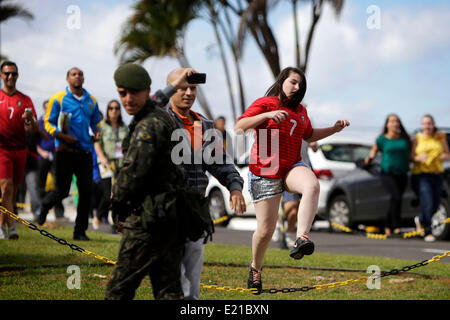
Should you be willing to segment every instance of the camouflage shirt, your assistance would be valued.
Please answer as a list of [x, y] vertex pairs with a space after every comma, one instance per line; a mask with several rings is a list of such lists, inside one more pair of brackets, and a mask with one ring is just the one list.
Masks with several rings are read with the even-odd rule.
[[124, 156], [124, 161], [113, 188], [113, 192], [112, 203], [118, 203], [132, 210], [139, 208], [146, 196], [149, 195], [153, 196], [173, 189], [180, 181], [184, 181], [184, 177], [182, 171], [171, 161], [171, 151], [173, 147], [173, 143], [170, 138], [174, 128], [171, 120], [165, 111], [155, 105], [153, 101], [148, 100], [146, 104], [132, 120], [129, 126], [129, 132], [122, 144]]

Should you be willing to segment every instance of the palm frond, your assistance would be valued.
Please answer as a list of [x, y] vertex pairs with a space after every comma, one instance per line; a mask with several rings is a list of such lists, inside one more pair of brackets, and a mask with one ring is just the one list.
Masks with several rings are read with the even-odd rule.
[[8, 0], [0, 0], [0, 23], [8, 19], [16, 17], [23, 18], [29, 20], [33, 19], [34, 17], [32, 13], [20, 5], [10, 4]]

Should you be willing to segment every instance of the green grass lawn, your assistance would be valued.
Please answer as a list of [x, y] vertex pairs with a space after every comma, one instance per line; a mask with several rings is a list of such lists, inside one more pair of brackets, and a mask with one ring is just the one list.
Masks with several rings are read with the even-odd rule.
[[[114, 267], [75, 251], [25, 227], [19, 227], [20, 240], [16, 241], [0, 240], [0, 300], [40, 300], [44, 299], [65, 300], [103, 300], [106, 285]], [[381, 289], [368, 289], [365, 283], [360, 283], [333, 289], [315, 290], [303, 293], [286, 293], [254, 295], [247, 293], [227, 292], [201, 288], [200, 299], [205, 300], [246, 300], [250, 299], [301, 300], [311, 299], [318, 300], [383, 300], [387, 299], [402, 300], [416, 299], [435, 300], [450, 300], [450, 268], [448, 263], [436, 262], [407, 273], [381, 278]], [[363, 271], [332, 271], [320, 270], [316, 268], [339, 268], [365, 270], [371, 265], [378, 265], [382, 271], [414, 264], [420, 261], [372, 257], [316, 253], [297, 262], [289, 258], [287, 250], [269, 249], [266, 255], [263, 276], [264, 288], [295, 288], [344, 281], [370, 275]], [[251, 248], [246, 246], [231, 246], [211, 243], [205, 246], [205, 264], [202, 275], [202, 283], [208, 285], [229, 286], [233, 288], [245, 287], [248, 274], [247, 265], [251, 255]], [[72, 241], [72, 228], [56, 226], [46, 230], [58, 237], [66, 239], [85, 249], [114, 260], [117, 258], [120, 236], [92, 232], [88, 233], [92, 240], [88, 242]], [[80, 289], [68, 289], [67, 283], [72, 274], [67, 272], [70, 265], [79, 265], [81, 278]], [[150, 282], [147, 277], [142, 283], [136, 294], [136, 299], [149, 300], [153, 298]], [[226, 266], [231, 262], [234, 266]]]

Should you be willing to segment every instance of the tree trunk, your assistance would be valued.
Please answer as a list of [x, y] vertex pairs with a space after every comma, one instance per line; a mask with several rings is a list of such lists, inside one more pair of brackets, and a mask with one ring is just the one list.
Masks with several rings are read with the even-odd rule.
[[[224, 34], [230, 47], [233, 56], [238, 84], [240, 100], [240, 114], [244, 113], [246, 108], [244, 88], [242, 79], [242, 75], [240, 67], [240, 63], [239, 56], [237, 50], [236, 45], [232, 38], [227, 36], [226, 30], [224, 24], [219, 21]], [[234, 31], [232, 29], [232, 24], [227, 10], [225, 8], [224, 13], [228, 25], [230, 29], [230, 35], [234, 34]], [[234, 118], [235, 121], [238, 118]]]
[[323, 0], [318, 1], [320, 2], [314, 2], [312, 9], [312, 20], [308, 34], [308, 36], [305, 51], [305, 59], [303, 65], [303, 70], [306, 74], [307, 64], [308, 64], [311, 45], [314, 33], [317, 23], [319, 20], [322, 12], [322, 8]]
[[233, 119], [237, 119], [236, 108], [234, 98], [234, 94], [233, 87], [231, 81], [230, 74], [225, 54], [225, 51], [223, 45], [222, 40], [218, 31], [217, 24], [217, 17], [214, 12], [210, 14], [212, 15], [211, 20], [210, 20], [214, 30], [215, 35], [219, 48], [221, 56], [223, 66], [225, 74], [226, 81], [229, 93], [229, 97], [231, 105]]
[[294, 27], [295, 45], [295, 64], [297, 68], [301, 68], [300, 44], [300, 37], [298, 24], [297, 13], [297, 0], [291, 0], [292, 2], [292, 10]]

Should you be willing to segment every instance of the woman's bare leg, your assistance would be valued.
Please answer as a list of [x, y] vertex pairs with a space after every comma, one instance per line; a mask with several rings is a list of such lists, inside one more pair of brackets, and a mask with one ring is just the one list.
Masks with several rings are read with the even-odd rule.
[[260, 201], [254, 203], [257, 222], [257, 227], [252, 238], [252, 266], [257, 269], [260, 270], [262, 266], [265, 253], [271, 240], [272, 236], [275, 231], [281, 195]]
[[308, 234], [309, 234], [314, 218], [318, 208], [318, 201], [320, 189], [319, 183], [315, 175], [312, 170], [304, 166], [297, 166], [289, 171], [285, 179], [286, 186], [289, 192], [302, 194], [302, 198], [299, 206], [297, 222], [297, 238], [303, 236], [309, 238]]

